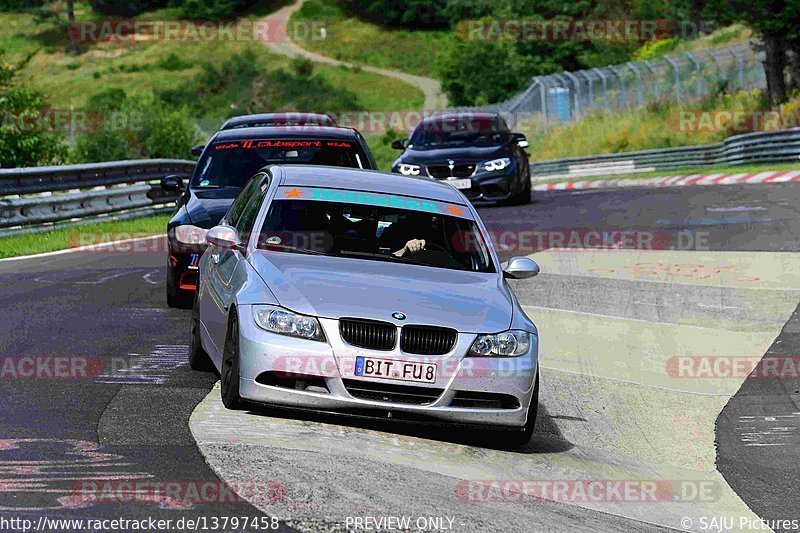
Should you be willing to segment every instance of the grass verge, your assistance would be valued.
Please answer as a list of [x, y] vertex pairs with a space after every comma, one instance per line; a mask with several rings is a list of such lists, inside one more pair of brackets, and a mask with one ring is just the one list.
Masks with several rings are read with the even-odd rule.
[[162, 234], [166, 234], [166, 225], [172, 215], [154, 215], [122, 220], [111, 219], [107, 221], [70, 226], [37, 233], [17, 235], [0, 238], [0, 258], [14, 257], [54, 251], [76, 247], [86, 244], [95, 244], [100, 242], [119, 241], [131, 238]]

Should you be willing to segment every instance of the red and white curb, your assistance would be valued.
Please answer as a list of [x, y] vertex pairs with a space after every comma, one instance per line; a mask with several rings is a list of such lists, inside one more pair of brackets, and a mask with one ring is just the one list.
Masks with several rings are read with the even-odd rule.
[[800, 169], [790, 171], [768, 171], [757, 173], [723, 174], [698, 174], [637, 179], [616, 179], [588, 180], [538, 184], [531, 187], [535, 191], [565, 190], [626, 187], [667, 187], [693, 185], [719, 185], [742, 184], [775, 183], [800, 181]]

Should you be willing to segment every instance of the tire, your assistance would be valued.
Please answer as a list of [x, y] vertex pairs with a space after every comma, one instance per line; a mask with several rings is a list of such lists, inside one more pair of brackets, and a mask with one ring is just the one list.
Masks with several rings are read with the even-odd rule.
[[511, 196], [507, 199], [499, 202], [500, 205], [509, 206], [530, 204], [531, 200], [531, 194], [532, 188], [530, 178], [528, 175], [527, 181], [523, 186], [523, 190]]
[[220, 371], [221, 393], [221, 398], [223, 403], [226, 408], [233, 410], [241, 408], [242, 404], [242, 400], [239, 394], [239, 338], [238, 315], [235, 309], [232, 307], [228, 326], [228, 330], [223, 351]]
[[200, 330], [198, 297], [195, 295], [192, 312], [191, 329], [191, 334], [188, 357], [189, 365], [192, 370], [203, 371], [210, 371], [213, 367], [210, 358], [207, 353], [202, 347]]

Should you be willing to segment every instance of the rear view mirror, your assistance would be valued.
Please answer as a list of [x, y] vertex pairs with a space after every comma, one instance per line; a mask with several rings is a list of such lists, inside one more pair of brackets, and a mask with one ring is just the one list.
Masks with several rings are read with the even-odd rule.
[[518, 146], [522, 148], [526, 148], [529, 147], [529, 143], [527, 140], [525, 135], [520, 133], [514, 133], [513, 136], [514, 141], [518, 144]]
[[204, 149], [204, 145], [197, 145], [191, 148], [191, 154], [194, 156], [199, 157], [202, 153]]
[[403, 138], [405, 139], [396, 139], [392, 142], [391, 146], [393, 149], [404, 150], [406, 147], [406, 143], [408, 139]]
[[241, 244], [238, 232], [235, 228], [225, 225], [218, 225], [209, 230], [206, 236], [206, 242], [210, 245], [215, 245], [224, 248], [233, 248]]
[[510, 259], [503, 268], [503, 275], [505, 278], [516, 279], [526, 279], [537, 275], [540, 271], [539, 265], [533, 260], [528, 257], [518, 256]]
[[167, 191], [178, 192], [182, 192], [184, 188], [183, 180], [181, 176], [177, 175], [167, 175], [160, 181], [161, 188]]

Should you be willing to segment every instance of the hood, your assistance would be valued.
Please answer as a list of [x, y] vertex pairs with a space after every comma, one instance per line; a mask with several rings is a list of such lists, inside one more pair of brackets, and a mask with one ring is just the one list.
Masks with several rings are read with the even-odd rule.
[[[299, 313], [328, 318], [357, 317], [401, 324], [418, 324], [451, 327], [465, 333], [495, 333], [509, 328], [512, 316], [512, 298], [499, 275], [469, 272], [361, 259], [337, 258], [272, 251], [256, 251], [249, 259], [276, 297], [280, 305]], [[400, 322], [391, 318], [394, 311], [407, 314], [407, 320]]]
[[448, 159], [461, 163], [481, 162], [502, 157], [509, 157], [508, 148], [508, 144], [485, 147], [477, 147], [467, 146], [448, 148], [411, 148], [406, 150], [400, 157], [397, 162], [416, 164], [435, 164], [437, 163], [446, 164]]
[[208, 229], [217, 225], [227, 212], [241, 188], [229, 187], [224, 188], [204, 190], [191, 190], [191, 195], [185, 207], [189, 218], [192, 224], [199, 227]]

